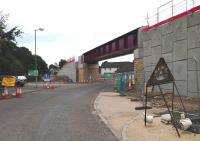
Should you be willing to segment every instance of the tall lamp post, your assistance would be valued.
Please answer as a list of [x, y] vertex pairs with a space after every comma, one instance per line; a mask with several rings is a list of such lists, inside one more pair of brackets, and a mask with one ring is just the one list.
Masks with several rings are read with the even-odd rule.
[[36, 32], [39, 31], [44, 31], [44, 29], [43, 28], [39, 28], [34, 30], [35, 36], [35, 72], [36, 70], [35, 74], [36, 72], [35, 77], [35, 81], [36, 87], [37, 89], [37, 83], [38, 79], [37, 81], [38, 72], [37, 59], [36, 46]]

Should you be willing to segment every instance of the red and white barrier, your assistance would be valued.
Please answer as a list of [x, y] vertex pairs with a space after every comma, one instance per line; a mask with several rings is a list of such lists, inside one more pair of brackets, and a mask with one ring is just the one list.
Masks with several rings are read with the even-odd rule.
[[22, 90], [22, 88], [21, 87], [17, 87], [16, 92], [16, 97], [19, 98], [23, 97]]
[[4, 90], [2, 94], [2, 98], [5, 99], [10, 99], [11, 97], [11, 96], [8, 92], [8, 88], [6, 87], [4, 87]]

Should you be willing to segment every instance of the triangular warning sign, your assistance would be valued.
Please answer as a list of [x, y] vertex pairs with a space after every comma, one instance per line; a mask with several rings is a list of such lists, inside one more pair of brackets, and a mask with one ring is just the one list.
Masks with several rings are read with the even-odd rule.
[[149, 80], [148, 81], [146, 86], [148, 87], [149, 86], [161, 85], [162, 84], [170, 83], [174, 82], [174, 78], [167, 65], [164, 59], [165, 58], [160, 58], [152, 74], [151, 75]]

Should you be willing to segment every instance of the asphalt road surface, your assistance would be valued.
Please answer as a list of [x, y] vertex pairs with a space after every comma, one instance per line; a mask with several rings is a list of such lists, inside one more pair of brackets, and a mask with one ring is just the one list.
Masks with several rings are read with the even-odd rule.
[[73, 85], [69, 87], [62, 86], [57, 88], [53, 90], [47, 90], [37, 91], [32, 93], [26, 94], [24, 98], [15, 98], [7, 100], [0, 100], [0, 141], [117, 141], [116, 137], [112, 133], [107, 127], [94, 112], [93, 103], [96, 96], [99, 91], [103, 91], [113, 88], [106, 84], [93, 84], [89, 85]]

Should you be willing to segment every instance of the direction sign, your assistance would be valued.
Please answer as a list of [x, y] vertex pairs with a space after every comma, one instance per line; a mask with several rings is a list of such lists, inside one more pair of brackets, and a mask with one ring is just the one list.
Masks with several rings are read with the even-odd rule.
[[29, 76], [38, 76], [38, 70], [29, 70], [28, 73]]

